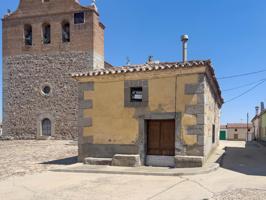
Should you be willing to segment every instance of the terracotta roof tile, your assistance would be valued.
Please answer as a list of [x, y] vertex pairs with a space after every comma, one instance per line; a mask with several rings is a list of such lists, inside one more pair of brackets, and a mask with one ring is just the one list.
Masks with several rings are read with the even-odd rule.
[[[228, 123], [227, 126], [227, 128], [247, 128], [247, 123]], [[249, 128], [252, 128], [252, 124], [250, 123], [248, 124]]]
[[222, 125], [221, 124], [220, 129], [226, 129], [228, 127], [226, 125]]
[[100, 69], [88, 72], [80, 73], [74, 73], [73, 72], [72, 77], [93, 76], [106, 75], [111, 73], [113, 74], [117, 74], [134, 72], [145, 71], [162, 70], [166, 69], [185, 68], [194, 67], [203, 65], [204, 66], [211, 66], [211, 61], [209, 60], [205, 60], [207, 61], [189, 61], [185, 63], [181, 62], [171, 62], [153, 63], [149, 63], [137, 65], [133, 65], [117, 67], [114, 67], [109, 64], [109, 66], [104, 68], [105, 69]]

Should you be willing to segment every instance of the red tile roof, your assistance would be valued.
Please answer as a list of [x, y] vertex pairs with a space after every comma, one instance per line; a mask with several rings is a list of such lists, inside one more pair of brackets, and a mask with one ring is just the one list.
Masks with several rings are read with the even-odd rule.
[[210, 66], [211, 68], [211, 63], [210, 59], [205, 61], [189, 61], [184, 63], [182, 62], [170, 62], [152, 63], [148, 63], [136, 65], [131, 65], [118, 67], [99, 69], [87, 72], [81, 73], [74, 73], [73, 72], [72, 77], [92, 76], [110, 75], [114, 74], [129, 73], [134, 72], [149, 71], [158, 70], [175, 69], [204, 66]]
[[221, 124], [220, 129], [226, 129], [228, 127], [226, 125], [222, 125]]
[[217, 95], [217, 100], [220, 107], [221, 107], [224, 102], [224, 101], [221, 95], [221, 91], [213, 69], [212, 64], [210, 60], [193, 60], [195, 61], [181, 62], [154, 62], [137, 65], [133, 65], [118, 67], [114, 67], [110, 65], [108, 66], [106, 62], [107, 67], [103, 69], [99, 69], [87, 72], [81, 73], [75, 73], [71, 74], [73, 78], [74, 77], [96, 76], [111, 75], [118, 74], [131, 73], [138, 72], [155, 71], [171, 69], [176, 69], [189, 68], [205, 66], [208, 67], [208, 73], [209, 71], [208, 77], [214, 85], [215, 90]]
[[[227, 128], [247, 128], [247, 123], [228, 123], [227, 126]], [[252, 124], [250, 122], [248, 125], [249, 128], [252, 128]]]

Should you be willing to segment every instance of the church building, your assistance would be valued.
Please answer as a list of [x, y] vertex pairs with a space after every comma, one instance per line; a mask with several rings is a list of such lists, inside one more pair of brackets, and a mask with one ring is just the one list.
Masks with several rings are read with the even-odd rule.
[[77, 138], [78, 96], [77, 83], [71, 78], [70, 74], [76, 72], [81, 72], [105, 68], [104, 55], [104, 26], [99, 20], [99, 15], [95, 6], [89, 6], [85, 7], [81, 5], [78, 0], [20, 0], [17, 10], [4, 16], [2, 20], [3, 34], [3, 134], [19, 139], [51, 138], [58, 139], [73, 139]]

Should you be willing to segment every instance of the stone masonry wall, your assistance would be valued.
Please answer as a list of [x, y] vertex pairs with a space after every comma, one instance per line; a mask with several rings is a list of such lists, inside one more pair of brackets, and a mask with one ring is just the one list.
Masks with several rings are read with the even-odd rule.
[[[217, 103], [215, 98], [214, 93], [211, 88], [209, 82], [207, 78], [204, 74], [200, 74], [199, 79], [197, 84], [187, 84], [185, 90], [185, 94], [197, 94], [197, 105], [186, 105], [186, 114], [190, 114], [195, 116], [197, 121], [197, 125], [187, 127], [187, 134], [197, 134], [197, 144], [192, 146], [188, 146], [186, 150], [187, 155], [195, 155], [200, 156], [207, 157], [218, 144], [219, 142], [220, 113], [220, 109]], [[212, 130], [213, 124], [215, 127], [215, 141], [213, 144], [212, 137]]]
[[[77, 84], [70, 76], [71, 73], [86, 72], [93, 69], [104, 68], [104, 26], [99, 19], [99, 14], [94, 6], [82, 6], [79, 1], [73, 0], [58, 0], [44, 1], [20, 0], [17, 10], [8, 15], [3, 16], [2, 22], [3, 58], [3, 134], [13, 136], [18, 139], [46, 138], [41, 133], [41, 124], [42, 120], [48, 118], [52, 122], [46, 126], [51, 126], [51, 135], [56, 139], [70, 139], [77, 138], [77, 124], [78, 88]], [[43, 26], [50, 24], [50, 44], [44, 43]], [[63, 24], [69, 23], [69, 42], [63, 41], [62, 34], [64, 33]], [[31, 27], [31, 34], [32, 44], [25, 44], [25, 27]], [[75, 22], [75, 14], [83, 13], [84, 19], [78, 23]], [[42, 93], [43, 86], [48, 86], [52, 89], [48, 96]]]
[[195, 105], [186, 105], [185, 115], [186, 114], [191, 115], [195, 117], [196, 119], [196, 125], [192, 125], [187, 127], [187, 134], [190, 135], [196, 135], [197, 139], [197, 143], [193, 145], [186, 146], [186, 155], [191, 156], [204, 156], [204, 144], [205, 146], [204, 139], [204, 122], [205, 124], [204, 117], [205, 116], [204, 109], [204, 101], [205, 96], [204, 92], [205, 82], [205, 75], [203, 74], [199, 74], [198, 77], [198, 83], [192, 84], [186, 84], [185, 89], [185, 91], [184, 91], [186, 95], [196, 95], [197, 97], [197, 104]]
[[[70, 139], [77, 138], [78, 131], [77, 129], [78, 101], [78, 87], [76, 82], [72, 80], [70, 74], [76, 72], [82, 72], [90, 70], [92, 53], [76, 52], [68, 52], [66, 53], [40, 55], [25, 55], [9, 57], [4, 57], [3, 62], [3, 91], [4, 95], [3, 104], [3, 134], [15, 137], [17, 139], [32, 139], [36, 138], [37, 131], [43, 116], [52, 116], [53, 123], [55, 128], [53, 136], [57, 139]], [[41, 89], [44, 85], [48, 85], [52, 88], [49, 96], [42, 95]]]

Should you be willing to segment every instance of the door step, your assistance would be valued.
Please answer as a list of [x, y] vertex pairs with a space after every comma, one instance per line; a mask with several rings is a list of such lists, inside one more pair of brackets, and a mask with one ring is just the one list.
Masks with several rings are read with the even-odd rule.
[[160, 167], [175, 167], [175, 157], [173, 156], [160, 156], [148, 155], [146, 158], [146, 164], [147, 166]]

